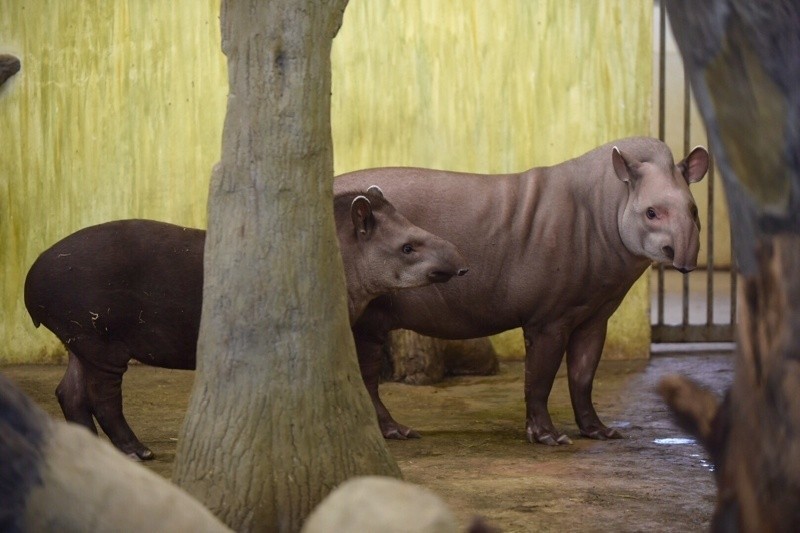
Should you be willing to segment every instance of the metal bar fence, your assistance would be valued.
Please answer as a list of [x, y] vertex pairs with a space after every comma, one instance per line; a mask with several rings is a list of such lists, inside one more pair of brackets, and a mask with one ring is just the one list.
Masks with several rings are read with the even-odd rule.
[[[678, 274], [672, 269], [659, 264], [656, 268], [656, 312], [652, 326], [652, 342], [657, 343], [678, 343], [733, 342], [735, 333], [736, 309], [737, 274], [732, 264], [729, 270], [730, 280], [730, 314], [726, 317], [719, 317], [728, 322], [716, 323], [714, 309], [717, 298], [726, 296], [716, 292], [724, 289], [715, 285], [715, 274], [722, 271], [715, 261], [714, 233], [715, 229], [714, 219], [716, 170], [712, 159], [707, 178], [708, 189], [706, 219], [705, 223], [707, 259], [704, 279], [698, 277], [699, 273], [683, 274], [680, 292], [680, 321], [676, 323], [667, 323], [666, 301], [667, 297], [666, 291], [667, 279]], [[664, 3], [656, 0], [658, 7], [658, 87], [657, 91], [658, 109], [657, 123], [659, 140], [666, 141], [667, 106], [666, 99], [667, 75], [666, 47], [667, 43], [666, 13]], [[692, 124], [691, 120], [692, 98], [688, 75], [684, 69], [683, 106], [683, 144], [684, 154], [688, 154], [691, 148]], [[690, 276], [694, 279], [705, 283], [705, 320], [698, 323], [692, 323], [690, 319], [690, 299], [692, 295]]]

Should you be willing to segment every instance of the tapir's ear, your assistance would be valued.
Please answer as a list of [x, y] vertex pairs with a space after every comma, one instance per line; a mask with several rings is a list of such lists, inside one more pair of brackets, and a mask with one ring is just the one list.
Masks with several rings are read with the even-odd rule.
[[698, 183], [704, 177], [709, 167], [710, 161], [710, 157], [706, 149], [701, 146], [696, 146], [686, 158], [677, 164], [677, 166], [688, 184]]
[[354, 227], [359, 235], [368, 235], [373, 229], [375, 222], [371, 204], [368, 198], [362, 195], [358, 195], [351, 203], [351, 216]]
[[622, 181], [633, 185], [637, 176], [636, 169], [640, 164], [638, 161], [620, 151], [615, 145], [612, 150], [612, 161], [615, 172], [618, 178]]
[[372, 185], [367, 189], [367, 193], [371, 194], [380, 198], [384, 198], [384, 195], [381, 189], [376, 185]]

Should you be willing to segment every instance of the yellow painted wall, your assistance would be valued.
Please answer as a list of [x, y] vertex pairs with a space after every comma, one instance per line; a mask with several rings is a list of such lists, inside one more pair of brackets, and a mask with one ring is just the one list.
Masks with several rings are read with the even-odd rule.
[[[205, 207], [210, 169], [218, 158], [227, 87], [225, 60], [219, 42], [218, 0], [197, 1], [120, 0], [116, 1], [0, 0], [0, 53], [13, 53], [22, 59], [22, 70], [0, 90], [0, 274], [3, 291], [0, 303], [0, 363], [56, 360], [64, 354], [49, 331], [34, 330], [21, 299], [24, 275], [37, 254], [58, 239], [82, 227], [116, 218], [145, 217], [198, 226], [205, 225]], [[652, 6], [650, 0], [523, 0], [447, 2], [442, 0], [351, 0], [333, 50], [333, 127], [336, 173], [376, 165], [417, 165], [480, 172], [504, 172], [560, 162], [611, 139], [650, 132]], [[639, 281], [615, 318], [607, 345], [607, 356], [646, 356], [649, 348], [648, 292], [645, 280]], [[501, 354], [521, 354], [518, 332], [495, 339]]]
[[3, 289], [0, 306], [0, 362], [46, 361], [60, 358], [64, 353], [54, 336], [43, 328], [35, 330], [24, 306], [22, 290], [25, 274], [37, 255], [55, 241], [84, 226], [119, 218], [144, 217], [197, 226], [204, 224], [208, 183], [212, 165], [218, 160], [227, 89], [227, 67], [220, 49], [218, 0], [124, 1], [0, 0], [0, 50], [19, 56], [23, 68], [0, 89], [0, 275]]

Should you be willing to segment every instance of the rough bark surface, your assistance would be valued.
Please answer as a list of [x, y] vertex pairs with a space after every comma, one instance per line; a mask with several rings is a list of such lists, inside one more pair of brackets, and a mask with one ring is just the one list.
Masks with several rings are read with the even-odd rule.
[[299, 531], [305, 517], [337, 484], [354, 475], [373, 474], [399, 476], [399, 470], [384, 444], [360, 378], [348, 319], [342, 263], [337, 247], [332, 210], [332, 145], [330, 129], [330, 46], [342, 20], [346, 0], [320, 2], [233, 0], [221, 4], [222, 48], [228, 58], [230, 91], [222, 144], [222, 160], [213, 173], [210, 187], [203, 306], [197, 358], [197, 374], [177, 453], [173, 479], [235, 530]]
[[418, 385], [435, 383], [450, 375], [492, 375], [497, 373], [499, 364], [496, 352], [489, 339], [485, 337], [465, 340], [446, 340], [421, 335], [409, 330], [395, 330], [390, 333], [389, 341], [385, 346], [386, 353], [383, 377], [388, 380]]
[[739, 341], [734, 382], [724, 402], [714, 412], [709, 394], [688, 380], [678, 378], [662, 384], [662, 393], [685, 425], [697, 433], [715, 461], [718, 498], [712, 529], [716, 531], [797, 531], [800, 526], [800, 407], [797, 400], [800, 389], [800, 182], [800, 66], [800, 5], [794, 1], [711, 0], [707, 2], [667, 0], [666, 8], [722, 173], [728, 201], [737, 266], [746, 279], [740, 292]]
[[717, 525], [726, 529], [735, 523], [740, 531], [797, 531], [800, 521], [800, 413], [800, 327], [800, 235], [781, 235], [763, 241], [759, 254], [759, 274], [747, 279], [740, 294], [744, 303], [739, 322], [739, 350], [734, 381], [730, 392], [728, 417], [729, 433], [723, 453], [718, 475], [719, 495]]

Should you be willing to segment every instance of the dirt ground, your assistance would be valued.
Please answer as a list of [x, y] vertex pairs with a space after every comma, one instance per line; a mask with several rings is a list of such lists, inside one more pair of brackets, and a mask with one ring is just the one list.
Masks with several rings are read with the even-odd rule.
[[[595, 406], [604, 421], [625, 431], [626, 440], [599, 442], [580, 438], [572, 416], [564, 370], [559, 373], [550, 400], [550, 411], [555, 424], [565, 430], [575, 443], [571, 446], [551, 447], [527, 444], [524, 431], [523, 366], [521, 362], [503, 363], [497, 376], [452, 378], [434, 386], [382, 385], [382, 396], [397, 420], [417, 429], [424, 437], [418, 440], [388, 442], [407, 480], [425, 486], [440, 494], [464, 524], [478, 513], [506, 532], [547, 531], [707, 531], [715, 494], [713, 474], [702, 449], [673, 426], [665, 407], [653, 390], [659, 378], [673, 371], [689, 375], [721, 392], [732, 379], [732, 355], [656, 356], [649, 361], [602, 361], [594, 387]], [[141, 440], [152, 449], [158, 458], [144, 465], [167, 478], [171, 473], [178, 436], [194, 373], [133, 366], [123, 380], [126, 417]], [[0, 370], [17, 383], [53, 416], [62, 418], [53, 392], [65, 369], [57, 366], [6, 366]]]

